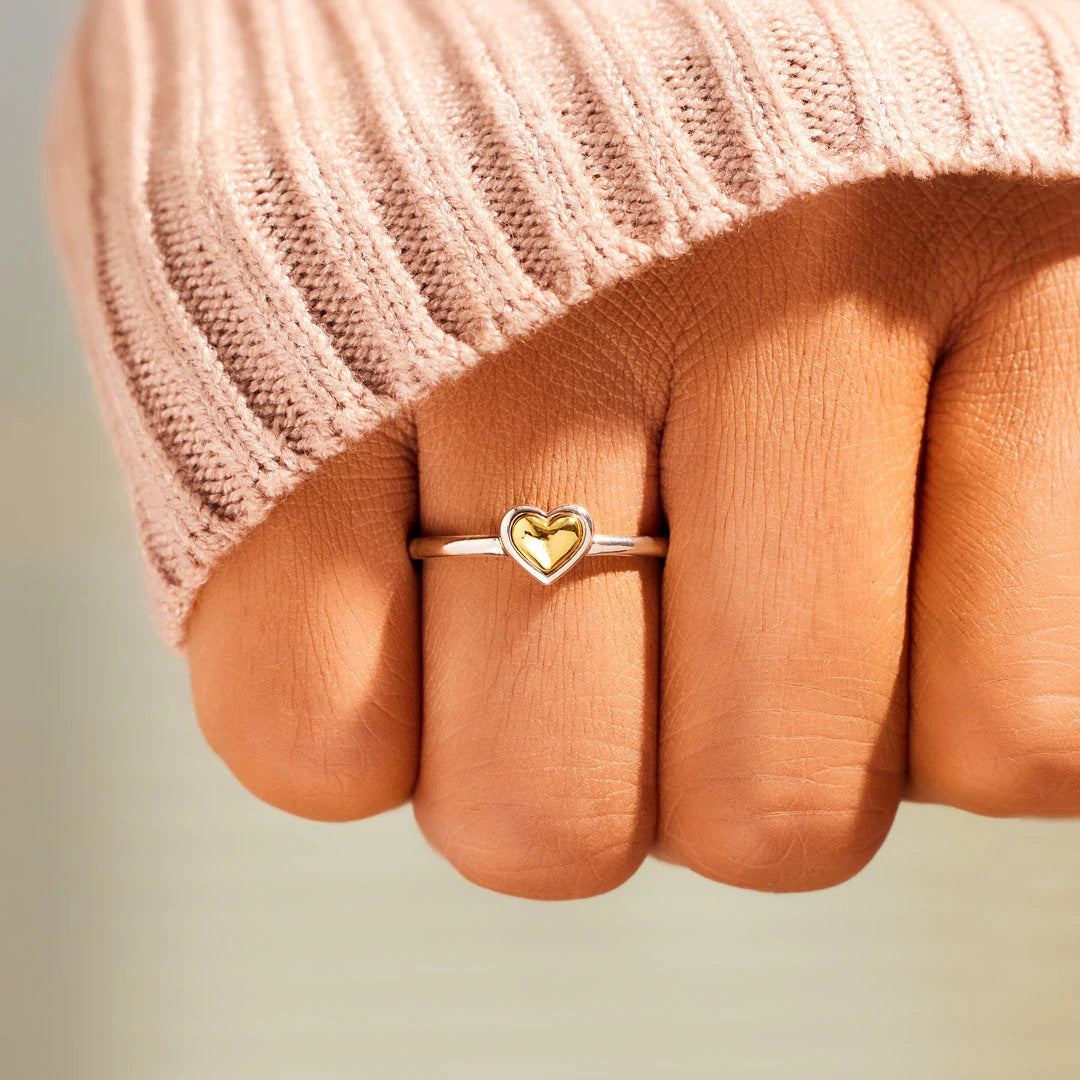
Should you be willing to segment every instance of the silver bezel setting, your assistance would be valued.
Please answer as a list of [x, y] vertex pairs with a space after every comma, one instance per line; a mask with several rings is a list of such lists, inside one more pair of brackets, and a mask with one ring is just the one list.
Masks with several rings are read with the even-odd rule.
[[[587, 554], [593, 543], [594, 531], [592, 519], [587, 510], [579, 505], [568, 504], [556, 507], [548, 512], [535, 506], [523, 505], [512, 507], [504, 516], [500, 524], [499, 537], [504, 552], [535, 579], [545, 585], [551, 584], [567, 573]], [[584, 534], [582, 543], [569, 560], [551, 573], [546, 573], [530, 564], [516, 549], [513, 545], [510, 532], [512, 525], [517, 518], [527, 513], [534, 514], [549, 520], [561, 514], [572, 514], [580, 517], [584, 525]]]

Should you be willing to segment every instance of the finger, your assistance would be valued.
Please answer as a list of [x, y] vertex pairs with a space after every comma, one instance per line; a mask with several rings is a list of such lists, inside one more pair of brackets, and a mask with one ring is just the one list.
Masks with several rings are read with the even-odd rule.
[[[613, 888], [633, 872], [654, 839], [658, 564], [650, 559], [589, 557], [552, 585], [538, 583], [508, 558], [447, 558], [425, 561], [423, 574], [424, 736], [415, 811], [426, 836], [466, 877], [489, 888], [530, 897], [559, 898], [589, 895]], [[495, 533], [505, 511], [515, 505], [584, 505], [600, 533], [649, 533], [660, 527], [655, 456], [667, 375], [661, 368], [665, 348], [648, 310], [664, 304], [646, 280], [580, 308], [543, 332], [484, 364], [422, 406], [417, 417], [422, 521], [427, 534]]]
[[380, 812], [407, 800], [415, 780], [419, 741], [419, 644], [417, 576], [406, 552], [406, 537], [415, 515], [416, 489], [411, 435], [404, 423], [392, 422], [329, 463], [289, 497], [217, 567], [201, 593], [190, 623], [188, 655], [196, 711], [207, 740], [246, 787], [269, 803], [302, 816], [330, 820], [354, 819]]
[[1074, 191], [1043, 197], [1055, 204], [1028, 216], [1025, 254], [980, 300], [935, 377], [929, 416], [913, 613], [911, 774], [914, 795], [989, 815], [1080, 814], [1080, 200]]
[[715, 304], [727, 314], [678, 367], [662, 458], [663, 496], [672, 535], [664, 582], [664, 656], [660, 751], [660, 850], [710, 878], [741, 886], [780, 891], [826, 887], [848, 878], [867, 862], [887, 834], [900, 797], [905, 764], [905, 610], [916, 473], [927, 380], [933, 357], [933, 319], [921, 294], [901, 292], [903, 257], [869, 222], [893, 216], [843, 193], [779, 215], [724, 248]]

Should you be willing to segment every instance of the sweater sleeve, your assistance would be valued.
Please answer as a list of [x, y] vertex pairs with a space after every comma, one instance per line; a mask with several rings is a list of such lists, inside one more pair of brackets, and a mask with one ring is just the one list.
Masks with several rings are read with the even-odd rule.
[[101, 406], [127, 478], [155, 610], [167, 640], [180, 647], [189, 608], [213, 565], [311, 470], [417, 395], [650, 262], [678, 254], [794, 197], [885, 174], [1002, 173], [1050, 178], [1080, 175], [1080, 0], [198, 0], [90, 0], [63, 63], [48, 136], [48, 179], [52, 221]]

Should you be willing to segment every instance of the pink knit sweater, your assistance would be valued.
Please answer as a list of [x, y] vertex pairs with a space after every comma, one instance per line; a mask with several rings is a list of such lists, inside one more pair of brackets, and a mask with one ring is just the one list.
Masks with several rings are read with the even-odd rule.
[[1080, 0], [91, 0], [63, 70], [48, 144], [53, 218], [102, 406], [127, 474], [156, 608], [168, 639], [182, 644], [186, 614], [213, 564], [307, 473], [411, 397], [658, 257], [673, 256], [795, 196], [878, 175], [986, 171], [1055, 177], [1080, 174]]

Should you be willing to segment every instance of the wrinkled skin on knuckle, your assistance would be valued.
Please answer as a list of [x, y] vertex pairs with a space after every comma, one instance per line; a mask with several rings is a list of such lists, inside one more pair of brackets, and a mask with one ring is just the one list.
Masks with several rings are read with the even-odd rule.
[[931, 741], [915, 740], [913, 770], [920, 782], [916, 797], [945, 803], [970, 812], [991, 816], [1071, 816], [1080, 814], [1080, 695], [1075, 687], [1068, 692], [1033, 692], [1037, 679], [1003, 679], [999, 669], [980, 678], [943, 679], [939, 692], [924, 703], [920, 719], [937, 734]]
[[631, 877], [645, 857], [651, 837], [643, 836], [636, 813], [623, 810], [612, 811], [586, 804], [537, 806], [536, 802], [516, 799], [509, 795], [505, 799], [416, 805], [417, 817], [429, 839], [464, 877], [483, 888], [525, 898], [559, 900], [585, 898], [612, 890]]
[[309, 674], [268, 687], [260, 680], [237, 681], [223, 670], [224, 688], [203, 676], [194, 682], [196, 714], [208, 744], [248, 790], [272, 806], [300, 816], [329, 821], [350, 820], [369, 816], [397, 806], [409, 797], [414, 769], [415, 737], [408, 721], [403, 721], [398, 702], [383, 703], [360, 688], [350, 695], [341, 694], [339, 675], [325, 671], [316, 676]]
[[1047, 745], [1042, 732], [1036, 740], [1017, 739], [1015, 729], [1004, 729], [967, 739], [954, 755], [947, 771], [936, 778], [936, 793], [941, 801], [976, 814], [999, 817], [1036, 816], [1072, 816], [1080, 814], [1080, 750], [1073, 748], [1067, 751]]
[[666, 817], [662, 855], [710, 879], [743, 888], [774, 892], [812, 891], [828, 888], [846, 881], [865, 867], [884, 841], [893, 821], [895, 800], [869, 798], [857, 789], [838, 793], [834, 785], [818, 799], [807, 798], [804, 790], [797, 799], [792, 797], [789, 783], [770, 784], [769, 779], [753, 778], [738, 795], [707, 784], [683, 793], [677, 806]]
[[[358, 675], [342, 654], [327, 646], [319, 627], [304, 624], [306, 618], [296, 620], [286, 642], [271, 633], [228, 633], [229, 643], [198, 640], [192, 643], [192, 690], [197, 718], [206, 740], [243, 785], [264, 801], [294, 814], [325, 820], [343, 820], [364, 817], [390, 808], [408, 799], [415, 769], [416, 729], [413, 687], [383, 673]], [[332, 624], [340, 615], [341, 600], [326, 603], [324, 617]], [[363, 618], [355, 612], [347, 619]]]

